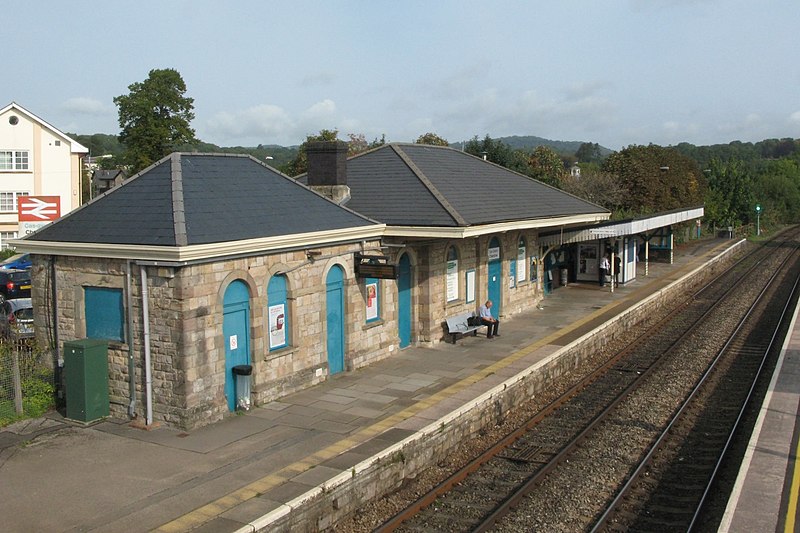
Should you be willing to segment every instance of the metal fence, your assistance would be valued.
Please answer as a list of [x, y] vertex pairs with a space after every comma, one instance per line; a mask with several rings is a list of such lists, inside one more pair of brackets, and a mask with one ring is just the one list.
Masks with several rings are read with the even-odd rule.
[[55, 400], [54, 374], [50, 364], [50, 356], [44, 351], [39, 349], [31, 339], [0, 339], [0, 428], [22, 418], [38, 417], [54, 406]]

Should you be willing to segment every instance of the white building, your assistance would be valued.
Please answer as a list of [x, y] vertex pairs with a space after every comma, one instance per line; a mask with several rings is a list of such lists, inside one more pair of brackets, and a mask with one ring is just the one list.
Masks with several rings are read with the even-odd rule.
[[13, 101], [0, 110], [0, 173], [2, 180], [0, 187], [0, 247], [5, 248], [7, 240], [19, 237], [20, 226], [18, 218], [18, 198], [25, 196], [57, 196], [60, 200], [60, 212], [62, 216], [81, 205], [81, 178], [82, 158], [88, 153], [88, 149]]

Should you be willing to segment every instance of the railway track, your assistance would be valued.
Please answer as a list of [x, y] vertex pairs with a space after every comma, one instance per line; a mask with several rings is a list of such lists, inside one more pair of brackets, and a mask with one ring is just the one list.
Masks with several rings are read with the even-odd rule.
[[[671, 381], [666, 376], [678, 377], [676, 383], [694, 383], [708, 365], [711, 358], [693, 356], [693, 368], [685, 375], [674, 366], [686, 357], [686, 352], [713, 353], [726, 341], [708, 333], [709, 329], [719, 329], [720, 317], [743, 316], [756, 296], [744, 296], [769, 285], [764, 272], [780, 270], [778, 259], [793, 256], [792, 248], [777, 244], [748, 255], [694, 295], [687, 304], [681, 307], [519, 428], [419, 500], [381, 526], [376, 531], [486, 531], [498, 524], [501, 530], [552, 529], [579, 530], [591, 527], [592, 518], [607, 516], [597, 528], [623, 523], [618, 517], [631, 514], [628, 509], [603, 515], [606, 502], [613, 500], [618, 486], [626, 480], [638, 461], [668, 422], [664, 413], [676, 412], [686, 391], [658, 390]], [[585, 505], [571, 506], [580, 516], [553, 524], [551, 518], [541, 519], [543, 509], [556, 516], [565, 499], [555, 495], [566, 490], [579, 495], [585, 485]], [[658, 416], [632, 418], [629, 412], [646, 403], [663, 403]], [[586, 450], [610, 436], [611, 444], [600, 444], [606, 455], [617, 456], [612, 463], [603, 463]], [[567, 489], [554, 487], [553, 480], [564, 476], [562, 472], [577, 469], [579, 473], [566, 476]], [[642, 391], [655, 385], [656, 402], [644, 399]], [[516, 526], [513, 518], [505, 517], [514, 509], [510, 516], [524, 514], [523, 523]], [[531, 499], [532, 492], [542, 493]]]
[[[716, 523], [709, 523], [709, 517], [704, 514], [704, 505], [715, 484], [717, 474], [735, 437], [760, 379], [768, 377], [772, 368], [770, 357], [777, 356], [779, 336], [796, 300], [799, 279], [794, 275], [771, 280], [716, 357], [713, 364], [703, 376], [644, 458], [592, 529], [598, 531], [624, 529], [628, 531], [685, 530], [716, 530]], [[773, 276], [778, 278], [780, 271]]]

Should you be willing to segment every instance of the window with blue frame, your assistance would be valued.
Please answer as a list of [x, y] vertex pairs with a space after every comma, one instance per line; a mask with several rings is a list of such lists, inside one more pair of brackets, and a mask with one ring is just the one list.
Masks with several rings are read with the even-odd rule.
[[275, 275], [270, 279], [267, 289], [267, 294], [269, 338], [269, 350], [276, 350], [285, 347], [289, 344], [289, 315], [287, 301], [287, 284], [286, 277], [282, 275]]
[[123, 293], [122, 289], [99, 287], [84, 287], [84, 308], [87, 338], [102, 339], [124, 342], [125, 337], [124, 330], [125, 318], [124, 314]]
[[368, 323], [380, 320], [380, 280], [376, 278], [365, 278], [366, 308], [366, 322]]

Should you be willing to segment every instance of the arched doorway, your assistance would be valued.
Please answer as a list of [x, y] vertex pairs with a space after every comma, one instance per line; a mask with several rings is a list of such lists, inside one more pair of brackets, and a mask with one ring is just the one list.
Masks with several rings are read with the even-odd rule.
[[232, 372], [233, 366], [250, 364], [249, 336], [250, 328], [250, 294], [247, 286], [242, 280], [235, 280], [226, 289], [223, 301], [223, 334], [225, 345], [225, 393], [230, 411], [234, 411], [236, 406], [235, 377]]
[[330, 375], [344, 371], [344, 355], [345, 339], [344, 316], [344, 277], [343, 270], [338, 265], [334, 265], [327, 274], [326, 281], [326, 314], [327, 336], [327, 356]]
[[411, 290], [412, 286], [411, 263], [408, 254], [403, 254], [398, 263], [398, 278], [397, 282], [398, 292], [398, 325], [399, 345], [401, 349], [410, 345], [411, 341], [412, 305]]
[[500, 314], [501, 302], [502, 266], [499, 240], [495, 236], [489, 241], [488, 252], [488, 299], [494, 302], [490, 312], [494, 318], [498, 319]]

